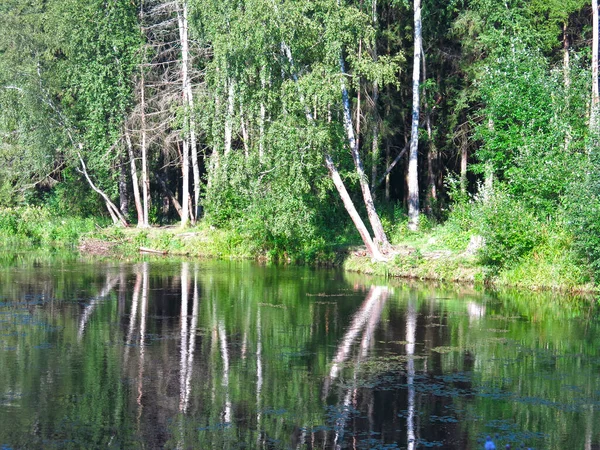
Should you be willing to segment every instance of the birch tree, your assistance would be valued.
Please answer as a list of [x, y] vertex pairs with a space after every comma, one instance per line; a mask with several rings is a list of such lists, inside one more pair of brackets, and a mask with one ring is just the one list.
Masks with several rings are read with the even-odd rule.
[[414, 0], [414, 56], [413, 60], [412, 95], [411, 139], [410, 147], [408, 173], [408, 203], [409, 229], [416, 232], [419, 222], [419, 192], [418, 169], [418, 133], [420, 106], [420, 61], [422, 48], [421, 25], [421, 0]]

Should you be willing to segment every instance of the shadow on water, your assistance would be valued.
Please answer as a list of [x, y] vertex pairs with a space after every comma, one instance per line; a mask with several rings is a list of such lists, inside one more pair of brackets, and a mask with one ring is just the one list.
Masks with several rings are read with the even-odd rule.
[[0, 445], [10, 448], [402, 448], [484, 449], [487, 435], [497, 448], [594, 449], [600, 445], [599, 321], [597, 305], [587, 299], [538, 294], [476, 292], [463, 288], [394, 283], [328, 270], [262, 267], [247, 263], [151, 260], [134, 263], [110, 262], [92, 263], [73, 258], [23, 255], [0, 257], [0, 424]]

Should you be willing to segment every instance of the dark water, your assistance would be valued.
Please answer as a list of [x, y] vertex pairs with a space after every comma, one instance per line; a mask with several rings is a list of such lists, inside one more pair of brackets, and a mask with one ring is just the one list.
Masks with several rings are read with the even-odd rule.
[[600, 321], [594, 301], [553, 295], [479, 293], [458, 287], [445, 289], [394, 282], [323, 270], [263, 267], [247, 263], [156, 261], [133, 263], [94, 263], [71, 259], [2, 254], [0, 258], [0, 448], [404, 448], [483, 449], [486, 435], [491, 435], [499, 449], [508, 444], [539, 449], [600, 449]]

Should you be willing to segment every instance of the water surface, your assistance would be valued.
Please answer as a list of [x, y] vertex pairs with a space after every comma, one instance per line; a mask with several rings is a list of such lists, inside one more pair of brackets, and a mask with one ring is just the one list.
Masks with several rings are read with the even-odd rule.
[[484, 293], [458, 287], [442, 288], [345, 274], [338, 271], [258, 266], [250, 263], [175, 261], [154, 260], [134, 263], [84, 261], [75, 257], [57, 258], [5, 253], [0, 259], [0, 448], [405, 448], [482, 449], [489, 434], [501, 449], [507, 444], [542, 449], [591, 449], [600, 447], [600, 328], [595, 301], [548, 294]]

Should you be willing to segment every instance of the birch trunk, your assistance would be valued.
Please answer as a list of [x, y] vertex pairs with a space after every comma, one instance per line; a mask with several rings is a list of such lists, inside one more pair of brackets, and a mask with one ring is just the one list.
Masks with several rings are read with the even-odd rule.
[[[385, 195], [386, 201], [390, 201], [390, 175], [388, 172], [385, 177]], [[386, 166], [389, 166], [391, 161], [390, 146], [389, 141], [386, 145]]]
[[563, 61], [564, 83], [566, 88], [570, 88], [570, 58], [569, 49], [570, 47], [568, 35], [568, 21], [563, 22]]
[[[373, 81], [373, 95], [372, 99], [373, 103], [373, 126], [372, 149], [372, 160], [371, 183], [371, 191], [374, 199], [376, 196], [377, 178], [380, 153], [379, 146], [379, 132], [381, 125], [381, 119], [378, 108], [379, 92], [379, 86], [377, 81]], [[373, 0], [371, 5], [372, 9], [372, 25], [376, 30], [377, 24], [377, 0]], [[375, 42], [373, 46], [372, 57], [374, 62], [378, 61], [377, 43]]]
[[266, 109], [264, 98], [265, 94], [265, 89], [266, 83], [264, 69], [261, 69], [261, 94], [260, 111], [259, 134], [259, 162], [263, 163], [264, 157], [264, 147], [265, 131]]
[[357, 172], [365, 206], [367, 210], [368, 216], [377, 244], [381, 245], [384, 252], [389, 250], [390, 245], [374, 205], [372, 195], [360, 156], [357, 142], [353, 127], [348, 93], [344, 79], [346, 74], [343, 56], [340, 55], [340, 67], [342, 78], [341, 82], [343, 106], [344, 110], [344, 126], [354, 163]]
[[[381, 261], [385, 260], [378, 247], [373, 241], [370, 234], [359, 215], [348, 193], [330, 154], [326, 152], [325, 157], [325, 162], [333, 182], [341, 198], [346, 210], [350, 216], [366, 247], [369, 254], [375, 259]], [[290, 48], [283, 42], [282, 47], [292, 68], [292, 77], [295, 83], [298, 84], [298, 78], [294, 70], [294, 63]], [[302, 94], [299, 92], [300, 100], [305, 109], [305, 113], [307, 120], [310, 124], [314, 124], [314, 118], [308, 107]], [[353, 143], [352, 141], [351, 148], [354, 148]], [[364, 180], [364, 172], [363, 174], [363, 182]]]
[[188, 142], [185, 138], [182, 145], [182, 199], [181, 203], [182, 207], [181, 224], [181, 228], [188, 226], [190, 211], [189, 202], [190, 204], [189, 187], [189, 149]]
[[225, 145], [224, 154], [227, 155], [230, 153], [232, 144], [232, 135], [234, 108], [234, 84], [232, 79], [228, 79], [228, 99], [227, 114], [225, 124]]
[[150, 200], [149, 187], [149, 180], [147, 156], [147, 136], [146, 125], [144, 84], [145, 84], [144, 76], [142, 73], [142, 98], [141, 103], [142, 131], [141, 147], [142, 167], [142, 178], [143, 216], [142, 227], [149, 227], [149, 204]]
[[121, 150], [119, 158], [120, 167], [119, 180], [119, 189], [120, 203], [119, 208], [124, 217], [128, 216], [129, 196], [129, 192], [127, 182], [127, 175], [126, 160], [125, 156]]
[[135, 205], [138, 219], [137, 220], [138, 226], [142, 226], [144, 221], [143, 209], [140, 196], [138, 175], [137, 174], [137, 169], [134, 156], [133, 147], [131, 142], [131, 138], [128, 131], [125, 131], [125, 135], [129, 159], [130, 161], [130, 166], [132, 183], [134, 198]]
[[326, 164], [329, 171], [330, 175], [347, 211], [350, 216], [364, 243], [367, 248], [368, 253], [376, 260], [384, 260], [383, 256], [373, 241], [365, 225], [357, 211], [350, 197], [330, 155], [326, 153]]
[[[145, 77], [145, 72], [144, 65], [140, 64], [141, 80], [141, 87], [140, 85], [141, 101], [140, 107], [141, 113], [141, 146], [142, 168], [142, 179], [143, 219], [141, 227], [149, 227], [149, 204], [150, 200], [149, 187], [149, 180], [147, 156], [147, 127], [146, 118]], [[144, 24], [144, 1], [142, 0], [140, 7], [140, 23]], [[143, 56], [143, 61], [146, 62], [147, 49], [144, 45]]]
[[379, 95], [378, 83], [376, 81], [373, 85], [373, 101], [374, 105], [373, 110], [373, 126], [372, 149], [372, 157], [371, 190], [375, 199], [375, 192], [378, 172], [379, 152], [379, 132], [381, 119], [377, 107]]
[[599, 35], [598, 0], [592, 0], [593, 26], [592, 57], [592, 97], [590, 117], [590, 127], [593, 132], [595, 130], [597, 123], [597, 112], [599, 100], [598, 71], [598, 57]]
[[[121, 223], [124, 227], [128, 227], [128, 224], [126, 220], [119, 210], [105, 193], [95, 185], [89, 176], [86, 166], [82, 157], [78, 151], [78, 156], [82, 167], [81, 172], [83, 173], [91, 188], [101, 196], [105, 202], [108, 211], [112, 219], [114, 224]], [[82, 146], [80, 143], [80, 150]]]
[[410, 230], [416, 231], [419, 223], [419, 193], [418, 170], [418, 132], [420, 105], [420, 96], [419, 92], [420, 82], [420, 58], [422, 49], [421, 38], [421, 0], [414, 0], [414, 25], [415, 29], [414, 42], [414, 53], [413, 76], [412, 80], [413, 98], [411, 134], [411, 140], [408, 171], [408, 212], [409, 220], [408, 225]]
[[461, 193], [465, 194], [467, 193], [467, 184], [468, 154], [468, 148], [467, 144], [468, 144], [466, 132], [461, 141], [461, 155], [460, 178]]
[[200, 190], [200, 176], [197, 151], [196, 130], [196, 124], [193, 116], [194, 112], [194, 102], [191, 84], [188, 20], [188, 4], [187, 0], [183, 0], [178, 9], [178, 21], [181, 45], [182, 71], [182, 87], [185, 106], [187, 110], [185, 119], [188, 129], [189, 154], [191, 152], [194, 192], [193, 208], [190, 212], [193, 223], [198, 218]]

